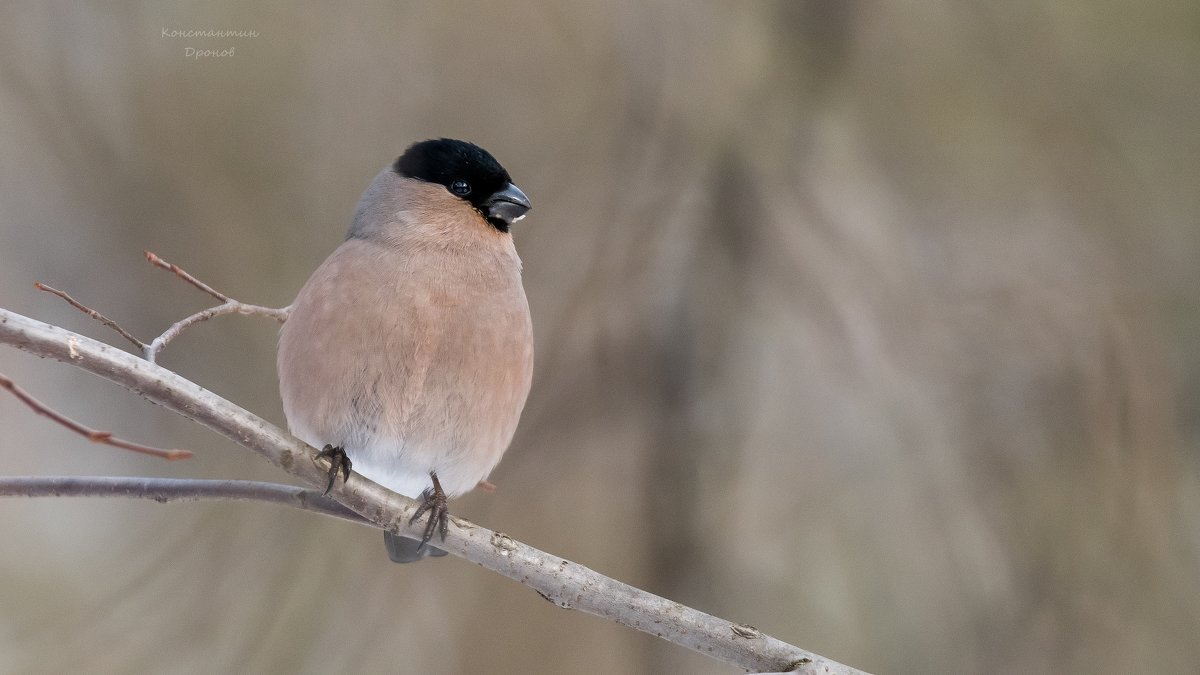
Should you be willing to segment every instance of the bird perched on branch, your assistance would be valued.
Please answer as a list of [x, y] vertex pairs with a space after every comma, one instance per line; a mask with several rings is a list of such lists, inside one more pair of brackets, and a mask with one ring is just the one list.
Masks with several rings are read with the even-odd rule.
[[487, 150], [461, 140], [439, 139], [416, 143], [375, 178], [360, 200], [346, 239], [321, 265], [302, 288], [281, 331], [277, 364], [283, 403], [290, 430], [331, 460], [328, 492], [340, 470], [346, 480], [351, 467], [372, 481], [423, 503], [412, 520], [429, 515], [422, 542], [384, 532], [390, 558], [400, 563], [446, 553], [426, 544], [437, 531], [444, 540], [448, 526], [447, 499], [470, 491], [490, 474], [511, 441], [531, 384], [533, 349], [532, 329], [519, 260], [509, 228], [531, 208], [529, 200]]

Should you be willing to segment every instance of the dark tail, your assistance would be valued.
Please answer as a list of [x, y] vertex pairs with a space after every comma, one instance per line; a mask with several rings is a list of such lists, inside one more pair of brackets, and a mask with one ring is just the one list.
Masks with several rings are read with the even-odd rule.
[[385, 531], [384, 538], [389, 557], [393, 562], [400, 563], [416, 562], [426, 557], [441, 557], [447, 555], [447, 552], [428, 544], [422, 547], [420, 541]]

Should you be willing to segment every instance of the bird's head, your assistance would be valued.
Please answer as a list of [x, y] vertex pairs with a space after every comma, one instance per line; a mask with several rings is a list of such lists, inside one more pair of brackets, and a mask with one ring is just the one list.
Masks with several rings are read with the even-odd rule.
[[476, 145], [463, 141], [443, 138], [418, 142], [407, 149], [392, 166], [392, 171], [401, 176], [442, 186], [454, 196], [470, 204], [498, 231], [507, 232], [511, 224], [521, 219], [532, 208], [528, 198], [512, 181], [509, 174], [490, 153]]

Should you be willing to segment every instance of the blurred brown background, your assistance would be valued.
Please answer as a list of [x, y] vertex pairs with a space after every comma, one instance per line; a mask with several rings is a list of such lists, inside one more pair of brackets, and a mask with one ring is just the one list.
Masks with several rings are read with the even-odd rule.
[[[1160, 2], [867, 3], [858, 1], [371, 4], [151, 2], [13, 2], [0, 7], [0, 305], [116, 343], [116, 338], [32, 284], [58, 285], [147, 338], [208, 300], [140, 258], [147, 248], [244, 301], [283, 306], [343, 235], [360, 191], [412, 141], [439, 136], [466, 137], [494, 152], [536, 206], [515, 231], [537, 329], [538, 363], [532, 396], [513, 447], [493, 477], [500, 490], [459, 499], [454, 512], [631, 583], [874, 672], [1193, 672], [1200, 659], [1200, 355], [1200, 4]], [[0, 505], [0, 671], [124, 673], [273, 672], [731, 672], [697, 655], [590, 617], [556, 609], [525, 588], [453, 558], [398, 568], [387, 561], [378, 532], [266, 505], [5, 499]], [[1, 349], [0, 370], [74, 418], [143, 442], [198, 451], [194, 461], [171, 464], [87, 443], [0, 397], [0, 473], [287, 478], [213, 434], [80, 371]], [[229, 316], [197, 328], [167, 349], [163, 364], [281, 424], [274, 372], [275, 323]], [[163, 30], [258, 30], [257, 38], [169, 38]], [[228, 58], [187, 59], [187, 49], [236, 49]]]

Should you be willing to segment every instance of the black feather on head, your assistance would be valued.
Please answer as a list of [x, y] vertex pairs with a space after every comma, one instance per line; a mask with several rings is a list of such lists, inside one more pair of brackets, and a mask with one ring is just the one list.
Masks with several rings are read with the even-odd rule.
[[[441, 185], [449, 191], [482, 211], [485, 203], [492, 194], [505, 188], [511, 181], [510, 175], [490, 153], [476, 145], [465, 141], [441, 138], [419, 142], [409, 147], [393, 166], [393, 170], [399, 175]], [[490, 217], [489, 222], [507, 231], [507, 224], [494, 222]]]

